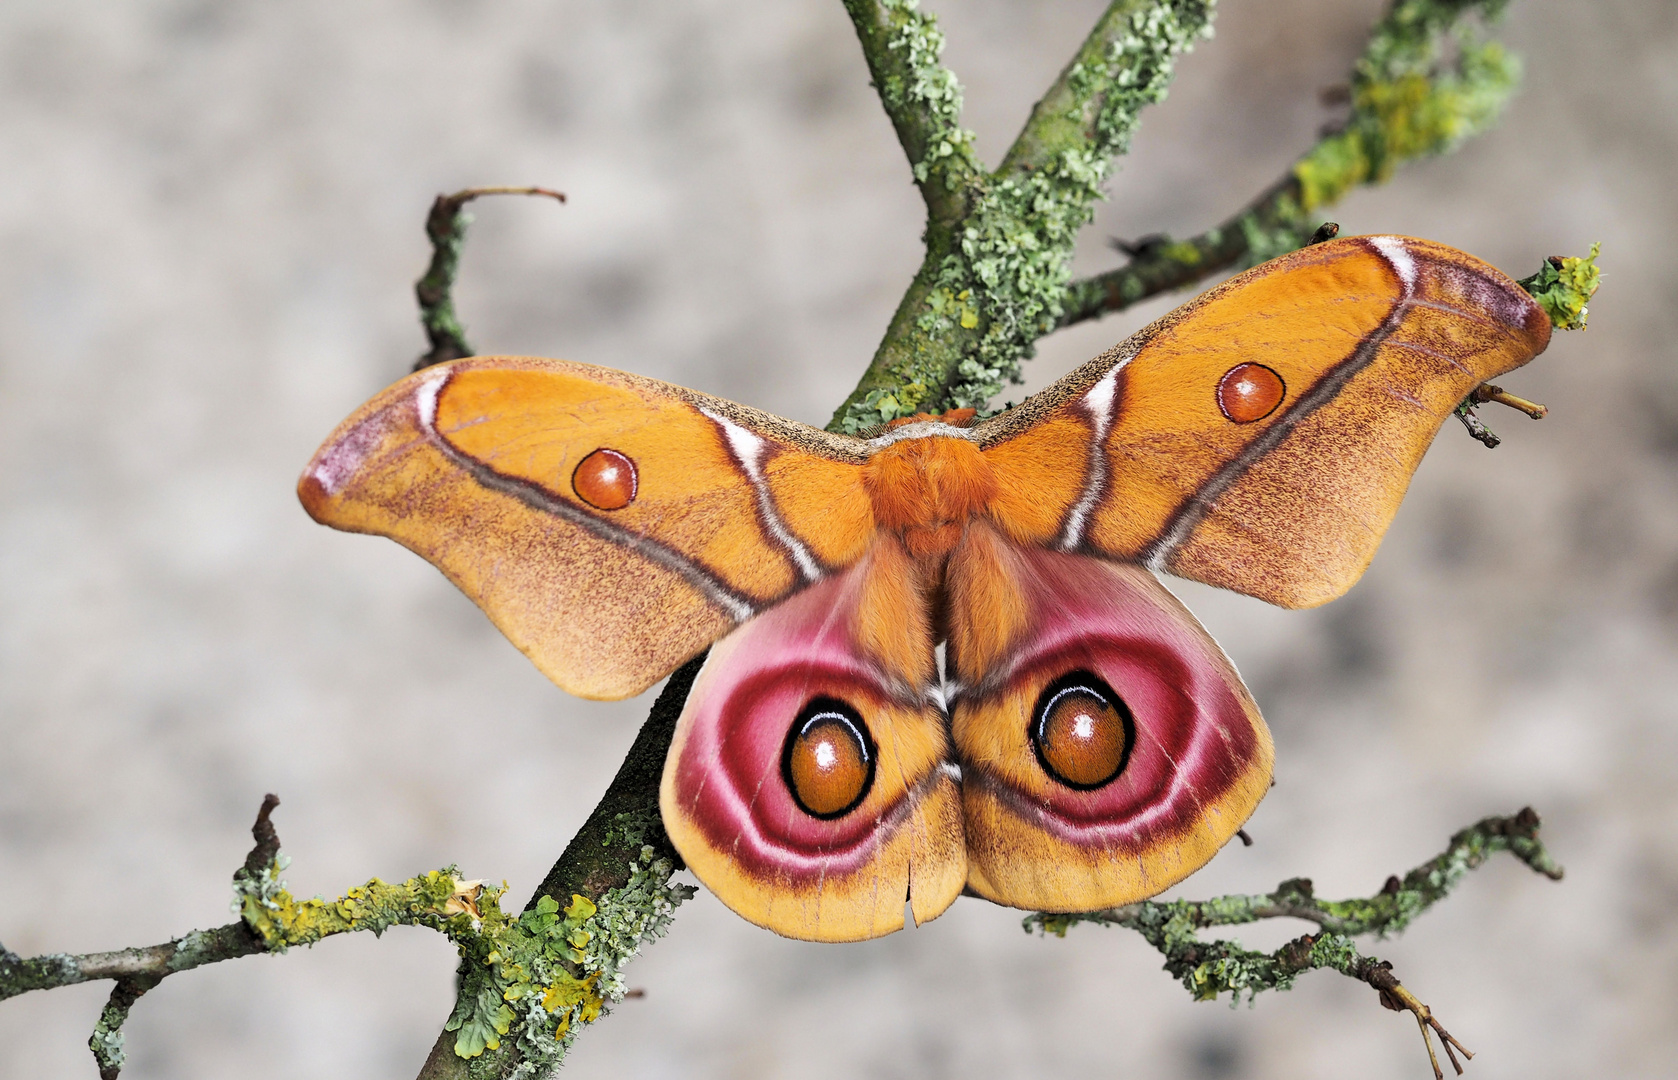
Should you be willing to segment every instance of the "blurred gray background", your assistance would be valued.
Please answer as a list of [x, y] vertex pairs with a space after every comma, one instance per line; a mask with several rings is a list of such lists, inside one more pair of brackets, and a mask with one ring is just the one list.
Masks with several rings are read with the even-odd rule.
[[[291, 494], [298, 470], [338, 419], [405, 370], [422, 345], [409, 288], [428, 255], [420, 225], [433, 194], [481, 183], [543, 183], [569, 192], [570, 205], [507, 199], [477, 203], [458, 300], [479, 349], [556, 355], [653, 375], [820, 424], [862, 369], [918, 259], [921, 207], [838, 0], [292, 0], [8, 0], [0, 18], [0, 938], [21, 954], [141, 945], [228, 920], [229, 882], [263, 792], [275, 791], [293, 891], [333, 895], [373, 874], [392, 880], [453, 861], [526, 897], [606, 784], [648, 703], [586, 704], [551, 688], [438, 573], [391, 543], [314, 527]], [[1298, 614], [1196, 586], [1181, 591], [1245, 672], [1276, 733], [1279, 783], [1249, 826], [1257, 845], [1229, 848], [1178, 894], [1261, 891], [1303, 873], [1328, 897], [1370, 893], [1480, 816], [1535, 805], [1569, 877], [1558, 886], [1500, 858], [1398, 940], [1371, 945], [1474, 1051], [1470, 1077], [1669, 1076], [1678, 1053], [1678, 623], [1678, 211], [1678, 7], [1663, 0], [1514, 0], [1504, 36], [1527, 59], [1527, 83], [1496, 132], [1332, 210], [1346, 233], [1401, 231], [1461, 246], [1518, 275], [1600, 238], [1607, 281], [1586, 333], [1566, 335], [1506, 385], [1553, 408], [1544, 423], [1491, 411], [1505, 445], [1489, 453], [1449, 423], [1366, 579], [1337, 604]], [[585, 1034], [567, 1064], [571, 1077], [1407, 1077], [1429, 1075], [1414, 1024], [1344, 978], [1321, 972], [1251, 1008], [1192, 1003], [1135, 935], [1082, 927], [1065, 941], [1027, 938], [1016, 913], [967, 899], [927, 927], [853, 947], [795, 944], [749, 926], [702, 892], [629, 974], [646, 993]], [[412, 1077], [450, 1006], [454, 952], [437, 934], [402, 928], [173, 977], [136, 1006], [129, 1078]], [[1343, 79], [1381, 0], [1224, 0], [1215, 38], [1186, 60], [1167, 104], [1151, 110], [1079, 257], [1085, 273], [1116, 264], [1104, 236], [1196, 231], [1231, 212], [1289, 165], [1328, 116], [1316, 92]], [[1097, 0], [936, 0], [983, 155], [993, 162], [1103, 5]], [[108, 986], [98, 983], [0, 1004], [0, 1076], [93, 1077], [85, 1041]], [[1044, 341], [1029, 386], [1040, 387], [1172, 306], [1167, 300]], [[1269, 948], [1306, 929], [1291, 923], [1241, 935]]]

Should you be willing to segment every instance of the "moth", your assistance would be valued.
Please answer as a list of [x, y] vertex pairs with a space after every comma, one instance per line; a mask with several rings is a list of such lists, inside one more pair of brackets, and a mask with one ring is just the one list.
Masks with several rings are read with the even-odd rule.
[[1226, 655], [1154, 575], [1164, 571], [1291, 607], [1317, 606], [1345, 592], [1365, 570], [1428, 444], [1455, 406], [1481, 383], [1525, 363], [1547, 346], [1551, 323], [1526, 292], [1492, 266], [1427, 240], [1380, 235], [1323, 242], [1262, 265], [1213, 288], [1009, 411], [974, 423], [971, 412], [907, 418], [869, 437], [841, 436], [638, 375], [556, 360], [478, 356], [418, 371], [376, 396], [333, 432], [301, 476], [299, 498], [319, 523], [393, 538], [439, 567], [560, 688], [591, 699], [633, 696], [710, 647], [676, 728], [661, 783], [662, 820], [686, 864], [724, 903], [751, 921], [791, 937], [830, 941], [872, 938], [940, 915], [963, 891], [1015, 908], [1088, 911], [1154, 896], [1205, 864], [1247, 819], [1269, 786], [1274, 748], [1257, 706]]

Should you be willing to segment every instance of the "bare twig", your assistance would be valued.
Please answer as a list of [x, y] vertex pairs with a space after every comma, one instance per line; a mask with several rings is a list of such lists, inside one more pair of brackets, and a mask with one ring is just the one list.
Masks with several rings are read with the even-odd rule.
[[271, 813], [281, 804], [277, 795], [270, 793], [265, 796], [252, 829], [254, 844], [244, 863], [246, 873], [254, 876], [273, 864], [280, 850], [280, 844], [276, 829], [271, 820]]
[[1488, 383], [1476, 388], [1472, 395], [1475, 402], [1495, 402], [1520, 411], [1535, 420], [1546, 418], [1548, 411], [1547, 406], [1533, 402], [1508, 393], [1500, 387]]
[[1501, 444], [1501, 439], [1483, 423], [1473, 410], [1471, 400], [1458, 404], [1454, 413], [1464, 426], [1470, 436], [1480, 442], [1488, 449], [1494, 449]]
[[1324, 222], [1314, 232], [1307, 242], [1306, 246], [1322, 243], [1334, 238], [1338, 235], [1340, 226], [1335, 222]]
[[462, 211], [466, 203], [486, 195], [530, 195], [550, 197], [564, 204], [566, 197], [562, 192], [540, 187], [491, 186], [465, 189], [450, 195], [439, 195], [433, 203], [424, 228], [434, 250], [427, 271], [415, 286], [423, 326], [431, 348], [412, 365], [415, 371], [434, 364], [474, 355], [453, 305], [452, 291], [458, 272], [459, 261], [466, 230], [472, 218]]

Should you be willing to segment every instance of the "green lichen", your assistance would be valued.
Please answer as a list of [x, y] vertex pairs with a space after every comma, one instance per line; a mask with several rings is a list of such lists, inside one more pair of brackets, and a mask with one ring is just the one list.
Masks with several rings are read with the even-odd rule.
[[[1017, 381], [1021, 361], [1032, 354], [1032, 342], [1054, 329], [1061, 314], [1076, 235], [1092, 219], [1114, 156], [1127, 150], [1144, 107], [1164, 100], [1176, 57], [1209, 33], [1212, 4], [1203, 0], [1178, 0], [1146, 6], [1123, 19], [1103, 44], [1068, 71], [1073, 113], [1080, 122], [1066, 135], [1044, 146], [1041, 164], [972, 178], [966, 215], [955, 227], [955, 242], [934, 271], [932, 284], [912, 325], [916, 336], [934, 346], [914, 351], [891, 366], [889, 386], [872, 389], [842, 414], [837, 427], [852, 434], [870, 429], [897, 417], [940, 406], [985, 408], [1008, 380]], [[939, 92], [938, 103], [960, 102], [959, 89]], [[954, 372], [943, 358], [951, 352], [937, 344], [954, 346]], [[939, 122], [954, 124], [956, 113], [948, 113]]]
[[[1082, 137], [1062, 146], [1038, 169], [985, 179], [961, 232], [958, 251], [946, 257], [919, 329], [930, 334], [982, 326], [982, 334], [966, 348], [944, 399], [955, 407], [985, 408], [1007, 381], [1018, 381], [1021, 362], [1033, 354], [1033, 342], [1054, 329], [1061, 315], [1077, 233], [1092, 220], [1114, 156], [1126, 152], [1145, 106], [1164, 100], [1177, 56], [1192, 49], [1195, 39], [1209, 35], [1212, 4], [1199, 0], [1154, 5], [1133, 13], [1100, 57], [1073, 69], [1074, 96], [1094, 112], [1094, 122]], [[966, 298], [959, 307], [936, 300]]]
[[1584, 329], [1588, 318], [1588, 304], [1600, 285], [1600, 271], [1595, 262], [1600, 250], [1600, 242], [1595, 242], [1586, 257], [1553, 257], [1545, 262], [1539, 272], [1519, 282], [1545, 310], [1555, 328], [1565, 330]]
[[107, 1008], [96, 1023], [88, 1044], [102, 1073], [116, 1073], [123, 1067], [126, 1061], [124, 1033], [120, 1025], [126, 1018], [126, 1012], [113, 1023]]
[[[971, 136], [959, 127], [960, 90], [952, 75], [937, 64], [943, 38], [909, 0], [886, 0], [897, 30], [892, 47], [910, 50], [917, 78], [886, 80], [880, 89], [889, 111], [904, 104], [918, 86], [938, 139], [965, 167], [947, 172], [946, 180], [964, 185], [960, 220], [933, 223], [928, 232], [928, 263], [912, 291], [917, 302], [907, 319], [894, 321], [871, 385], [845, 406], [832, 427], [855, 435], [898, 417], [950, 406], [984, 408], [1009, 380], [1017, 381], [1021, 361], [1032, 354], [1032, 342], [1055, 328], [1061, 315], [1076, 235], [1092, 218], [1115, 156], [1127, 150], [1143, 109], [1164, 99], [1177, 57], [1210, 31], [1212, 0], [1183, 0], [1113, 5], [1055, 91], [1056, 115], [1036, 115], [1002, 167], [990, 175], [971, 169]], [[917, 178], [936, 177], [939, 160], [930, 147], [927, 156], [915, 164]]]
[[945, 40], [934, 16], [919, 9], [919, 0], [880, 0], [892, 30], [886, 48], [901, 55], [902, 70], [884, 76], [878, 89], [888, 110], [916, 109], [929, 126], [923, 155], [911, 163], [916, 182], [924, 184], [935, 177], [953, 190], [963, 176], [979, 168], [973, 150], [973, 133], [959, 126], [964, 94], [956, 75], [940, 63]]
[[1343, 130], [1323, 140], [1293, 167], [1302, 214], [1333, 202], [1359, 184], [1385, 182], [1399, 165], [1419, 157], [1446, 153], [1492, 124], [1519, 81], [1520, 63], [1497, 42], [1483, 38], [1471, 15], [1489, 24], [1500, 16], [1507, 0], [1399, 0], [1373, 32], [1368, 46], [1354, 68], [1351, 87], [1352, 111]]
[[[1290, 989], [1299, 973], [1325, 967], [1365, 981], [1381, 962], [1359, 954], [1351, 938], [1368, 934], [1384, 937], [1399, 932], [1427, 908], [1447, 896], [1466, 874], [1500, 851], [1509, 851], [1533, 870], [1556, 880], [1564, 874], [1538, 839], [1539, 817], [1529, 808], [1509, 817], [1489, 817], [1455, 834], [1444, 852], [1399, 878], [1395, 876], [1373, 897], [1341, 901], [1318, 900], [1308, 879], [1285, 880], [1270, 894], [1225, 896], [1203, 901], [1144, 901], [1104, 911], [1071, 914], [1037, 913], [1023, 919], [1025, 931], [1062, 937], [1077, 923], [1124, 926], [1139, 933], [1164, 956], [1166, 970], [1176, 976], [1196, 1000], [1213, 1000], [1228, 991], [1233, 1005], [1244, 992], [1250, 1002], [1260, 991]], [[1321, 932], [1296, 939], [1270, 954], [1250, 950], [1231, 940], [1201, 940], [1199, 932], [1208, 928], [1244, 924], [1279, 916], [1315, 921]]]
[[235, 876], [234, 912], [261, 938], [269, 952], [282, 953], [297, 945], [311, 945], [329, 935], [367, 930], [379, 935], [393, 925], [424, 925], [453, 935], [467, 931], [480, 883], [460, 881], [452, 866], [392, 885], [375, 878], [332, 901], [318, 897], [300, 902], [291, 896], [278, 876], [290, 862], [283, 854], [254, 876], [241, 869]]
[[455, 1054], [475, 1060], [469, 1075], [501, 1076], [499, 1062], [479, 1054], [499, 1048], [501, 1035], [516, 1038], [519, 1064], [508, 1076], [516, 1080], [546, 1076], [562, 1059], [581, 1026], [597, 1019], [626, 994], [621, 969], [648, 943], [665, 934], [677, 906], [694, 894], [694, 887], [668, 883], [675, 867], [644, 845], [625, 886], [607, 891], [596, 904], [575, 893], [563, 912], [556, 901], [546, 896], [493, 937], [494, 947], [477, 966], [463, 949], [463, 984], [455, 1012], [445, 1029], [457, 1031]]
[[[648, 942], [665, 934], [676, 906], [693, 895], [693, 887], [670, 883], [674, 863], [643, 845], [625, 886], [608, 891], [596, 903], [575, 893], [562, 911], [557, 900], [543, 895], [533, 908], [513, 916], [499, 908], [506, 889], [462, 880], [451, 866], [391, 885], [376, 878], [334, 900], [292, 898], [279, 876], [289, 861], [282, 855], [257, 873], [236, 872], [234, 908], [272, 953], [312, 944], [330, 935], [367, 930], [379, 935], [393, 925], [424, 926], [446, 934], [459, 950], [461, 989], [446, 1029], [455, 1033], [454, 1052], [499, 1076], [499, 1064], [484, 1055], [509, 1037], [518, 1041], [520, 1066], [510, 1075], [521, 1080], [544, 1075], [561, 1060], [580, 1025], [592, 1022], [625, 994], [621, 969]], [[633, 831], [637, 824], [620, 814], [620, 828]]]

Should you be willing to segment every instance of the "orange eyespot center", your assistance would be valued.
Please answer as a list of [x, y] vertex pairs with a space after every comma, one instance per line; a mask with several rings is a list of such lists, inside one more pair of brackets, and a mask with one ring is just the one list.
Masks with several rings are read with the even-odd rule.
[[1219, 407], [1225, 417], [1236, 423], [1250, 423], [1267, 417], [1279, 406], [1286, 393], [1285, 384], [1277, 372], [1261, 364], [1243, 363], [1232, 368], [1223, 375], [1218, 384], [1216, 394]]
[[873, 782], [875, 754], [860, 714], [848, 704], [831, 698], [816, 698], [802, 710], [792, 726], [782, 756], [782, 774], [798, 806], [813, 817], [828, 819], [840, 817], [854, 809], [865, 797]]
[[1074, 789], [1087, 790], [1102, 787], [1122, 773], [1132, 740], [1133, 723], [1127, 707], [1105, 682], [1087, 672], [1075, 672], [1052, 683], [1039, 698], [1029, 735], [1040, 763], [1054, 779]]
[[634, 463], [629, 457], [615, 450], [600, 448], [585, 456], [573, 472], [572, 486], [579, 498], [595, 508], [609, 511], [623, 508], [633, 501], [637, 494], [638, 479]]

